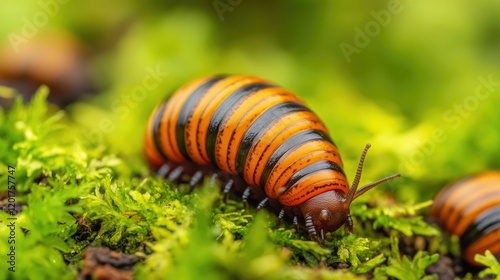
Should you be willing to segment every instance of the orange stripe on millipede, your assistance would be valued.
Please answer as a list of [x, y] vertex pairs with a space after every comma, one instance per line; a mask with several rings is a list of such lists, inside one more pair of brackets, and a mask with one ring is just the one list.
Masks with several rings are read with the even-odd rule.
[[208, 164], [210, 161], [206, 148], [206, 139], [208, 132], [208, 126], [215, 110], [222, 101], [235, 90], [242, 86], [258, 82], [262, 82], [265, 80], [250, 76], [230, 76], [218, 82], [212, 86], [200, 100], [196, 107], [189, 123], [186, 129], [197, 133], [190, 133], [190, 137], [189, 141], [194, 141], [196, 148], [190, 149], [188, 152], [192, 159], [199, 164]]
[[216, 152], [219, 153], [218, 165], [225, 167], [232, 174], [237, 174], [236, 161], [239, 149], [239, 146], [246, 132], [256, 119], [264, 113], [265, 109], [277, 104], [290, 100], [292, 94], [280, 88], [266, 88], [253, 95], [247, 100], [242, 108], [234, 112], [235, 114], [226, 125], [230, 133], [226, 133], [224, 137], [220, 137], [218, 143]]
[[[451, 197], [448, 203], [445, 211], [449, 211], [446, 214], [442, 212], [441, 215], [445, 214], [446, 219], [445, 220], [444, 227], [450, 230], [457, 234], [461, 234], [461, 233], [465, 228], [461, 230], [457, 230], [457, 225], [463, 218], [467, 218], [463, 210], [475, 202], [478, 202], [478, 199], [483, 196], [487, 193], [498, 188], [494, 185], [485, 182], [479, 186], [482, 188], [474, 188], [474, 192], [473, 190], [468, 184], [463, 185], [460, 192], [461, 196], [457, 197]], [[469, 224], [473, 221], [469, 219]], [[465, 225], [466, 228], [469, 225]], [[454, 200], [450, 200], [454, 198]]]
[[[292, 176], [299, 170], [303, 168], [312, 163], [320, 161], [326, 161], [335, 162], [339, 159], [337, 150], [318, 150], [305, 155], [293, 163], [285, 169], [282, 173], [277, 176], [276, 182], [272, 183], [275, 187], [273, 188], [275, 192], [286, 185]], [[347, 182], [345, 176], [341, 172], [334, 171], [331, 175], [331, 179], [338, 179], [344, 181], [347, 187]], [[348, 187], [343, 191], [347, 193]], [[280, 190], [278, 194], [282, 192]], [[280, 188], [277, 187], [280, 186]]]
[[498, 189], [494, 190], [492, 189], [486, 190], [481, 190], [483, 195], [467, 205], [461, 209], [460, 215], [457, 218], [455, 224], [448, 224], [446, 225], [453, 228], [452, 232], [458, 235], [462, 234], [470, 224], [472, 224], [479, 214], [488, 209], [496, 206], [500, 205], [500, 190], [498, 185], [494, 185]]
[[159, 131], [162, 145], [167, 156], [173, 161], [178, 162], [182, 162], [186, 161], [179, 148], [176, 137], [176, 128], [178, 115], [184, 102], [194, 90], [213, 77], [210, 76], [201, 78], [189, 83], [181, 88], [172, 95], [168, 101], [165, 110], [162, 120], [161, 119], [162, 124]]
[[155, 168], [161, 165], [165, 160], [158, 151], [156, 146], [154, 142], [153, 127], [154, 121], [160, 107], [162, 103], [160, 102], [155, 108], [148, 121], [145, 136], [145, 140], [144, 151], [147, 160], [149, 164]]
[[448, 216], [454, 208], [459, 207], [462, 202], [463, 197], [468, 196], [473, 189], [478, 188], [487, 187], [489, 184], [488, 180], [480, 179], [475, 178], [475, 179], [469, 181], [465, 184], [461, 184], [453, 186], [453, 192], [449, 194], [446, 200], [442, 206], [440, 211], [439, 218], [442, 221], [446, 221]]
[[323, 140], [316, 141], [307, 142], [300, 146], [296, 149], [288, 151], [280, 160], [274, 167], [269, 176], [265, 185], [265, 193], [274, 198], [278, 198], [281, 194], [279, 189], [283, 186], [275, 185], [276, 180], [283, 172], [288, 167], [301, 158], [305, 155], [309, 154], [315, 151], [338, 150], [332, 144]]
[[483, 236], [467, 248], [464, 254], [466, 259], [470, 262], [479, 265], [476, 261], [475, 263], [474, 258], [476, 254], [484, 254], [485, 250], [490, 250], [494, 255], [500, 253], [500, 243], [498, 242], [500, 234], [500, 229], [497, 229]]
[[[282, 170], [274, 170], [269, 177], [268, 181], [265, 188], [266, 192], [270, 192], [277, 198], [281, 195], [283, 191], [281, 188], [284, 188], [286, 183], [296, 171], [316, 161], [321, 160], [325, 160], [335, 162], [338, 160], [338, 151], [332, 147], [328, 149], [311, 151], [303, 155], [299, 158], [293, 158], [289, 159], [287, 166], [284, 161]], [[339, 178], [346, 181], [345, 175], [335, 173], [331, 178]], [[347, 192], [347, 188], [345, 191]]]
[[245, 163], [245, 173], [244, 171], [245, 180], [254, 185], [258, 185], [267, 163], [275, 150], [286, 140], [296, 133], [307, 129], [327, 132], [324, 126], [312, 112], [301, 112], [303, 111], [290, 114], [281, 119], [268, 130], [251, 149]]
[[442, 189], [434, 199], [431, 211], [431, 215], [436, 218], [440, 218], [439, 217], [444, 206], [449, 200], [449, 196], [453, 194], [454, 190], [460, 188], [461, 185], [462, 187], [462, 182], [464, 182], [473, 179], [471, 178], [464, 178], [466, 179], [462, 179], [458, 182], [453, 183], [449, 185]]
[[[470, 224], [475, 217], [462, 217], [460, 221], [457, 220], [462, 211], [470, 202], [467, 198], [472, 196], [475, 200], [481, 195], [483, 191], [490, 191], [492, 188], [495, 189], [495, 178], [488, 176], [481, 176], [479, 177], [475, 177], [468, 180], [460, 181], [456, 184], [451, 186], [446, 190], [439, 194], [433, 207], [437, 208], [439, 210], [438, 215], [439, 219], [446, 229], [450, 232], [458, 234], [458, 233], [463, 231], [468, 226], [466, 223]], [[460, 222], [461, 226], [457, 227], [458, 222]]]
[[348, 188], [345, 181], [339, 178], [332, 179], [332, 176], [335, 176], [335, 172], [332, 170], [322, 170], [301, 179], [294, 187], [290, 189], [284, 194], [280, 196], [279, 200], [281, 204], [289, 206], [295, 206], [300, 204], [306, 201], [312, 197], [321, 193], [332, 190], [338, 190], [342, 191], [346, 194], [345, 190]]

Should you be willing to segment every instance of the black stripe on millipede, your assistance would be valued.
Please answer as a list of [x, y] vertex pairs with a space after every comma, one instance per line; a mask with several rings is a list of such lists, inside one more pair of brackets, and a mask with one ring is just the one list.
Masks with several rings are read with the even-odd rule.
[[494, 230], [500, 228], [500, 206], [496, 206], [484, 212], [477, 217], [471, 225], [469, 225], [460, 238], [460, 244], [462, 248], [466, 248], [481, 238], [481, 237]]
[[255, 120], [247, 130], [244, 135], [238, 147], [238, 152], [236, 160], [236, 167], [239, 174], [243, 174], [243, 169], [246, 158], [248, 154], [249, 149], [259, 141], [260, 137], [267, 132], [268, 126], [280, 119], [284, 116], [290, 113], [304, 111], [310, 111], [308, 108], [301, 104], [296, 102], [284, 102], [275, 105], [269, 108]]
[[264, 186], [271, 172], [274, 167], [279, 161], [287, 152], [292, 151], [299, 148], [307, 142], [321, 140], [330, 141], [330, 137], [322, 131], [316, 130], [305, 130], [297, 133], [292, 136], [282, 143], [272, 154], [267, 162], [260, 180], [260, 185]]
[[176, 136], [177, 144], [181, 153], [186, 159], [190, 159], [187, 149], [185, 141], [185, 127], [187, 122], [192, 114], [193, 107], [207, 91], [209, 88], [217, 82], [225, 78], [227, 76], [215, 76], [204, 83], [192, 92], [189, 96], [185, 101], [181, 109], [177, 118], [176, 131]]
[[248, 96], [266, 88], [274, 87], [276, 86], [268, 83], [253, 83], [241, 87], [234, 91], [221, 102], [216, 109], [213, 114], [208, 127], [206, 142], [206, 150], [209, 157], [215, 165], [215, 145], [218, 133], [225, 118], [229, 112], [233, 111], [235, 106], [244, 98], [248, 97]]
[[165, 159], [167, 159], [167, 158], [162, 148], [160, 137], [160, 131], [159, 131], [161, 123], [161, 120], [164, 114], [166, 108], [166, 104], [168, 100], [164, 100], [161, 104], [155, 115], [152, 128], [153, 130], [153, 138], [156, 149], [161, 156]]
[[283, 187], [285, 188], [284, 194], [294, 185], [301, 179], [309, 175], [317, 172], [323, 170], [334, 170], [344, 175], [345, 178], [344, 172], [338, 164], [334, 162], [325, 160], [321, 160], [308, 165], [294, 173]]

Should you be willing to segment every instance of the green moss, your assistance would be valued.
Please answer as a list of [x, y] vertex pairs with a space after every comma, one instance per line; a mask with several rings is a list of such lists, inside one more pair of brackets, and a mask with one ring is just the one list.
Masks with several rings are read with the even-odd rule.
[[499, 262], [492, 253], [488, 250], [487, 250], [484, 255], [476, 255], [474, 259], [478, 262], [487, 267], [479, 273], [480, 278], [481, 277], [485, 277], [489, 275], [494, 275], [497, 279], [500, 278], [500, 264]]
[[379, 267], [375, 269], [375, 279], [388, 279], [388, 276], [403, 280], [437, 279], [437, 276], [433, 275], [425, 275], [425, 269], [431, 264], [437, 261], [439, 257], [439, 254], [428, 255], [422, 251], [419, 251], [411, 260], [406, 256], [401, 256], [398, 249], [398, 238], [391, 238], [391, 245], [392, 249], [388, 264], [387, 266]]
[[373, 221], [373, 229], [379, 228], [392, 229], [402, 233], [407, 236], [411, 236], [417, 234], [427, 236], [436, 236], [440, 234], [438, 230], [423, 221], [424, 216], [417, 215], [418, 210], [428, 207], [432, 204], [432, 200], [417, 204], [407, 204], [382, 205], [372, 208], [368, 208], [366, 204], [356, 204], [352, 207], [351, 211], [353, 215], [359, 217], [364, 222], [369, 220]]
[[[224, 204], [217, 184], [209, 180], [190, 194], [185, 194], [183, 186], [171, 186], [164, 179], [145, 173], [143, 164], [127, 165], [129, 158], [121, 157], [113, 153], [110, 144], [103, 139], [97, 143], [88, 143], [80, 137], [86, 131], [76, 128], [70, 129], [72, 123], [60, 112], [51, 110], [45, 103], [47, 90], [42, 88], [30, 104], [24, 105], [18, 100], [10, 111], [1, 115], [2, 131], [3, 162], [16, 167], [16, 178], [18, 185], [17, 200], [24, 206], [17, 216], [16, 251], [19, 261], [16, 265], [16, 279], [26, 279], [35, 275], [32, 279], [59, 278], [74, 278], [82, 264], [83, 251], [88, 245], [109, 247], [114, 250], [139, 255], [143, 260], [136, 268], [136, 275], [140, 278], [162, 279], [169, 276], [181, 279], [311, 279], [358, 279], [364, 277], [355, 275], [377, 270], [377, 275], [390, 275], [396, 277], [401, 269], [420, 277], [429, 260], [417, 254], [412, 262], [393, 249], [389, 254], [390, 237], [373, 230], [380, 227], [405, 234], [435, 235], [436, 231], [423, 222], [417, 211], [430, 203], [386, 206], [382, 204], [368, 209], [364, 204], [353, 204], [352, 213], [357, 221], [355, 228], [359, 235], [349, 235], [343, 230], [328, 234], [326, 242], [322, 245], [309, 240], [304, 229], [297, 230], [287, 223], [279, 226], [276, 216], [265, 211], [256, 212], [253, 207], [245, 209], [241, 201], [229, 200]], [[1, 228], [0, 239], [5, 240], [9, 234], [7, 228]], [[331, 271], [326, 267], [349, 267]], [[3, 211], [0, 215], [4, 221], [9, 215]], [[6, 242], [0, 242], [1, 249], [6, 250]], [[27, 269], [36, 263], [35, 270]]]
[[[42, 88], [31, 103], [27, 106], [22, 105], [21, 99], [17, 99], [14, 106], [7, 115], [2, 111], [0, 130], [1, 138], [0, 142], [2, 162], [1, 191], [7, 193], [7, 181], [11, 179], [4, 175], [8, 165], [14, 167], [16, 171], [13, 175], [17, 191], [14, 196], [9, 193], [18, 202], [18, 211], [22, 206], [22, 211], [13, 217], [5, 212], [0, 212], [0, 218], [5, 224], [8, 218], [14, 218], [15, 243], [0, 242], [0, 251], [5, 252], [15, 245], [16, 259], [16, 264], [10, 264], [16, 270], [15, 275], [17, 279], [40, 279], [55, 278], [70, 279], [75, 277], [76, 271], [74, 264], [67, 265], [64, 261], [62, 253], [69, 253], [75, 241], [70, 237], [77, 232], [76, 222], [71, 213], [82, 213], [82, 208], [77, 199], [88, 190], [77, 183], [79, 175], [84, 173], [84, 167], [82, 157], [78, 150], [73, 150], [69, 147], [64, 147], [65, 143], [56, 136], [60, 128], [61, 113], [47, 114], [47, 107], [45, 103], [47, 88]], [[2, 227], [0, 231], [0, 240], [6, 240], [14, 234], [6, 227]], [[4, 268], [0, 273], [5, 279], [11, 272]]]

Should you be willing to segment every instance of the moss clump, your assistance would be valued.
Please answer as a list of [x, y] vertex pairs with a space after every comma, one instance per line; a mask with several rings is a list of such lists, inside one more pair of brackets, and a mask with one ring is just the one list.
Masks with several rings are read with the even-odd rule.
[[486, 269], [485, 269], [479, 273], [480, 278], [481, 277], [485, 277], [489, 275], [493, 275], [496, 279], [500, 278], [500, 264], [496, 257], [488, 250], [487, 250], [484, 255], [476, 255], [474, 260], [486, 266]]

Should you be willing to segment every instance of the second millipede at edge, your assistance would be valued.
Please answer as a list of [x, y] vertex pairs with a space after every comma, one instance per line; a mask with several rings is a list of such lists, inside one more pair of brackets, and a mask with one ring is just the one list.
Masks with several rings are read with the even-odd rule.
[[431, 215], [438, 220], [447, 232], [458, 236], [463, 253], [464, 259], [471, 264], [476, 265], [480, 265], [474, 260], [475, 254], [484, 254], [485, 250], [490, 250], [500, 261], [500, 171], [488, 171], [462, 178], [450, 184], [440, 191], [436, 197], [431, 211]]

